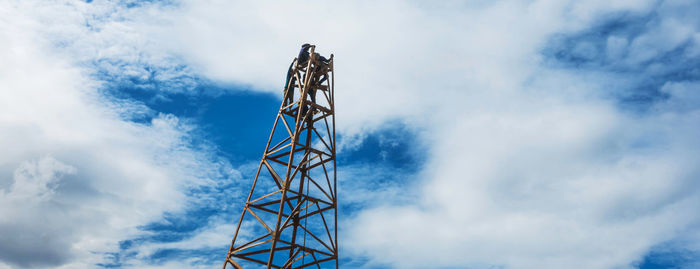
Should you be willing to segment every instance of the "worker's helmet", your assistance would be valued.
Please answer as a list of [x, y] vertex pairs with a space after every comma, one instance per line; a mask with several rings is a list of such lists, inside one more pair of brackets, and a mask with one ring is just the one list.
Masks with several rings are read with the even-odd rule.
[[310, 44], [306, 43], [301, 46], [303, 48], [307, 48], [311, 46]]

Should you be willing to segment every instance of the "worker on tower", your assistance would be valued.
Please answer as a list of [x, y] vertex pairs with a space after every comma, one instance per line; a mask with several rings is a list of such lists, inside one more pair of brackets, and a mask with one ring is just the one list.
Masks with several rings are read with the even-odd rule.
[[[317, 53], [310, 55], [311, 44], [306, 43], [302, 45], [297, 58], [289, 66], [285, 83], [284, 94], [284, 106], [294, 103], [294, 89], [296, 86], [297, 79], [295, 75], [297, 69], [307, 67], [309, 59], [314, 59], [313, 68], [312, 70], [307, 70], [307, 72], [313, 72], [313, 76], [307, 89], [307, 94], [309, 95], [311, 103], [316, 103], [316, 92], [319, 86], [320, 86], [328, 79], [326, 71], [333, 56], [329, 59]], [[302, 109], [302, 116], [308, 119], [310, 125], [313, 125], [313, 113], [316, 109], [312, 109], [312, 114], [307, 116], [310, 105], [305, 105]]]
[[[319, 59], [319, 65], [317, 66], [315, 71], [316, 77], [314, 78], [313, 85], [321, 85], [328, 79], [327, 74], [327, 69], [329, 66], [330, 60], [334, 59], [333, 58], [333, 54], [332, 53], [330, 59], [325, 58], [325, 57], [320, 55], [317, 53], [315, 53], [316, 58]], [[322, 75], [322, 78], [318, 77]]]
[[[294, 88], [296, 83], [296, 79], [294, 69], [295, 71], [294, 64], [295, 66], [294, 60], [290, 65], [288, 69], [284, 90], [284, 94], [286, 99], [285, 105], [293, 103], [294, 99]], [[309, 50], [311, 45], [307, 43], [302, 45], [296, 61], [297, 68], [305, 65], [309, 58]]]
[[[331, 61], [318, 53], [314, 53], [313, 57], [311, 58], [315, 60], [314, 65], [313, 73], [311, 78], [310, 85], [307, 90], [307, 94], [309, 95], [312, 104], [316, 104], [316, 92], [323, 84], [328, 78], [327, 73], [330, 62]], [[302, 108], [302, 114], [305, 118], [310, 106], [311, 108], [311, 115], [308, 115], [307, 120], [309, 128], [313, 128], [313, 115], [317, 109], [312, 107], [312, 105], [309, 105]], [[331, 59], [334, 57], [331, 55]]]
[[306, 43], [301, 46], [301, 49], [297, 58], [298, 59], [297, 63], [299, 64], [297, 65], [304, 65], [309, 58], [309, 50], [311, 46], [310, 44]]
[[[318, 53], [314, 53], [313, 58], [319, 60], [315, 64], [314, 75], [311, 81], [311, 86], [308, 92], [313, 103], [316, 103], [315, 95], [319, 85], [320, 87], [327, 79], [327, 74], [326, 70], [330, 62], [331, 61]], [[332, 60], [333, 55], [331, 55]]]

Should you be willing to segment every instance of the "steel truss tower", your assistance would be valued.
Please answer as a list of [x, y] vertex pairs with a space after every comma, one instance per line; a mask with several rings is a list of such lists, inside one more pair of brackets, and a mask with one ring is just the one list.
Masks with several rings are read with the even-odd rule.
[[284, 98], [277, 115], [262, 158], [257, 171], [223, 267], [230, 265], [235, 268], [266, 266], [266, 268], [338, 268], [336, 161], [335, 136], [333, 55], [328, 60], [315, 53], [315, 46], [311, 46], [308, 60], [294, 59]]

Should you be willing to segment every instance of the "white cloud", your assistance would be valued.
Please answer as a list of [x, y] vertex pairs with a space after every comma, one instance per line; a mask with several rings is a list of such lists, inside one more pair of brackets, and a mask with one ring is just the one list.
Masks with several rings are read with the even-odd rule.
[[[172, 32], [184, 58], [200, 67], [201, 73], [216, 79], [250, 83], [270, 92], [279, 87], [286, 61], [296, 52], [291, 49], [303, 42], [317, 43], [322, 51], [336, 53], [338, 123], [343, 134], [356, 134], [396, 117], [426, 129], [423, 138], [431, 142], [427, 168], [421, 172], [420, 201], [403, 206], [389, 205], [366, 210], [345, 229], [343, 242], [348, 253], [368, 256], [372, 262], [403, 268], [439, 266], [502, 265], [511, 268], [563, 268], [576, 264], [583, 268], [611, 268], [631, 266], [654, 245], [674, 238], [698, 219], [693, 207], [700, 198], [694, 180], [698, 175], [698, 145], [692, 137], [698, 134], [696, 113], [683, 113], [635, 115], [619, 110], [607, 96], [606, 85], [632, 83], [633, 78], [598, 73], [548, 69], [540, 65], [540, 50], [552, 34], [574, 32], [587, 29], [610, 14], [625, 13], [642, 16], [655, 10], [653, 1], [519, 2], [509, 1], [481, 4], [474, 8], [456, 3], [428, 5], [401, 1], [338, 3], [314, 1], [297, 4], [266, 2], [228, 4], [216, 1], [185, 3]], [[676, 47], [698, 30], [671, 22], [662, 23], [658, 31], [673, 39], [673, 44], [663, 43], [658, 35], [647, 37], [655, 43], [630, 40], [631, 51], [627, 56], [610, 48], [616, 57], [645, 58], [641, 44], [647, 44], [654, 56]], [[577, 49], [588, 58], [599, 57], [592, 44], [580, 43]], [[670, 18], [677, 8], [659, 13], [664, 18]], [[293, 22], [308, 17], [308, 27]], [[668, 26], [677, 32], [663, 31]]]
[[[228, 223], [224, 220], [215, 218], [206, 225], [198, 229], [194, 232], [192, 236], [180, 241], [170, 242], [153, 242], [141, 244], [130, 250], [138, 253], [137, 256], [143, 260], [136, 260], [137, 264], [131, 267], [142, 267], [148, 264], [149, 257], [159, 250], [166, 249], [175, 249], [183, 251], [201, 250], [202, 249], [209, 250], [216, 247], [226, 246], [226, 243], [230, 244], [232, 232], [236, 229], [235, 223]], [[225, 258], [226, 253], [219, 253], [222, 265]]]
[[621, 116], [603, 107], [532, 102], [533, 107], [548, 107], [539, 112], [537, 108], [469, 113], [460, 116], [453, 126], [444, 128], [438, 136], [449, 142], [438, 144], [429, 163], [421, 202], [408, 206], [381, 206], [362, 213], [350, 226], [345, 244], [354, 251], [374, 257], [378, 263], [389, 263], [397, 267], [418, 268], [428, 266], [463, 266], [471, 263], [504, 265], [508, 268], [561, 268], [574, 264], [582, 268], [612, 268], [629, 266], [656, 243], [672, 239], [689, 225], [698, 221], [695, 206], [700, 200], [696, 180], [699, 174], [697, 157], [698, 149], [691, 138], [700, 132], [696, 127], [679, 127], [700, 120], [696, 115], [691, 119], [674, 116], [642, 120]]
[[[2, 2], [0, 6], [0, 60], [0, 149], [0, 213], [0, 259], [4, 265], [14, 268], [48, 267], [71, 268], [90, 268], [103, 261], [103, 253], [118, 250], [118, 241], [140, 234], [137, 227], [159, 219], [164, 211], [176, 212], [186, 207], [189, 199], [184, 192], [187, 188], [202, 185], [216, 185], [215, 179], [225, 177], [234, 172], [223, 163], [189, 145], [191, 126], [170, 115], [156, 115], [150, 123], [140, 124], [123, 120], [130, 112], [143, 109], [127, 102], [112, 103], [98, 94], [99, 82], [89, 78], [89, 70], [77, 67], [70, 54], [56, 52], [52, 38], [46, 38], [46, 28], [60, 27], [63, 20], [70, 20], [73, 13], [51, 13], [51, 8], [24, 9], [25, 3]], [[51, 29], [47, 31], [66, 39], [76, 25], [68, 23], [65, 29]], [[54, 3], [58, 10], [71, 4]], [[78, 33], [76, 40], [84, 36]]]
[[52, 198], [58, 183], [57, 181], [65, 174], [75, 174], [76, 170], [74, 167], [62, 163], [49, 156], [41, 158], [37, 161], [21, 163], [14, 173], [14, 181], [9, 191], [6, 199], [18, 202], [41, 202]]
[[[640, 78], [594, 71], [543, 68], [540, 50], [554, 33], [573, 33], [589, 28], [612, 14], [644, 15], [656, 11], [661, 21], [637, 36], [617, 36], [604, 39], [608, 59], [633, 67], [689, 43], [688, 57], [697, 57], [698, 28], [691, 13], [697, 5], [690, 1], [666, 1], [659, 8], [654, 1], [511, 1], [425, 4], [399, 1], [371, 2], [233, 2], [213, 1], [188, 1], [173, 7], [150, 6], [129, 10], [108, 5], [72, 4], [73, 16], [56, 16], [49, 7], [37, 16], [56, 26], [34, 32], [57, 35], [56, 40], [77, 40], [63, 51], [84, 63], [99, 57], [124, 61], [130, 64], [108, 64], [102, 69], [148, 77], [143, 68], [131, 68], [136, 64], [162, 67], [165, 81], [178, 71], [173, 60], [181, 58], [197, 74], [216, 81], [254, 85], [253, 90], [278, 92], [288, 63], [302, 42], [316, 43], [322, 53], [336, 52], [338, 130], [349, 137], [378, 127], [393, 118], [427, 131], [418, 136], [429, 144], [427, 165], [409, 191], [420, 194], [414, 203], [396, 206], [393, 193], [391, 203], [366, 209], [343, 227], [342, 247], [345, 255], [365, 255], [373, 263], [399, 268], [450, 266], [454, 267], [503, 265], [509, 268], [628, 268], [653, 246], [675, 238], [697, 224], [699, 160], [697, 82], [668, 82], [661, 90], [671, 98], [652, 107], [649, 114], [636, 114], [619, 110], [607, 96], [610, 84], [625, 88]], [[29, 88], [23, 94], [0, 92], [5, 111], [0, 113], [3, 139], [28, 148], [13, 147], [0, 158], [0, 168], [14, 172], [21, 163], [48, 154], [77, 171], [63, 179], [104, 173], [103, 167], [119, 173], [88, 186], [133, 203], [110, 208], [108, 212], [136, 212], [144, 221], [173, 205], [162, 202], [180, 197], [176, 189], [160, 187], [173, 175], [159, 168], [184, 161], [194, 171], [188, 149], [181, 144], [182, 124], [165, 115], [146, 127], [119, 121], [112, 111], [85, 106], [83, 86], [92, 84], [76, 71], [39, 56], [24, 46], [3, 42], [12, 64], [0, 66], [1, 88]], [[96, 13], [118, 18], [97, 21], [101, 30], [90, 33], [61, 25], [74, 26]], [[589, 58], [603, 56], [592, 43], [579, 43], [574, 51]], [[6, 26], [5, 39], [15, 40], [25, 34]], [[101, 210], [113, 222], [125, 221]], [[73, 89], [63, 92], [45, 90], [52, 88]], [[150, 182], [136, 181], [147, 173]], [[132, 227], [134, 220], [117, 227]], [[44, 80], [31, 80], [38, 73]], [[75, 152], [89, 156], [77, 159]], [[201, 240], [211, 240], [203, 231]]]

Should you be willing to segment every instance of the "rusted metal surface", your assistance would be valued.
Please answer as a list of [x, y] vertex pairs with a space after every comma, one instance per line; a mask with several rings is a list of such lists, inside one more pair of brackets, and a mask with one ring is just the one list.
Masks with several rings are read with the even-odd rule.
[[303, 62], [293, 59], [291, 76], [281, 105], [239, 221], [223, 267], [241, 268], [265, 266], [269, 268], [338, 268], [337, 213], [337, 194], [335, 134], [333, 56], [325, 62], [315, 51], [315, 46], [311, 46], [308, 60]]

